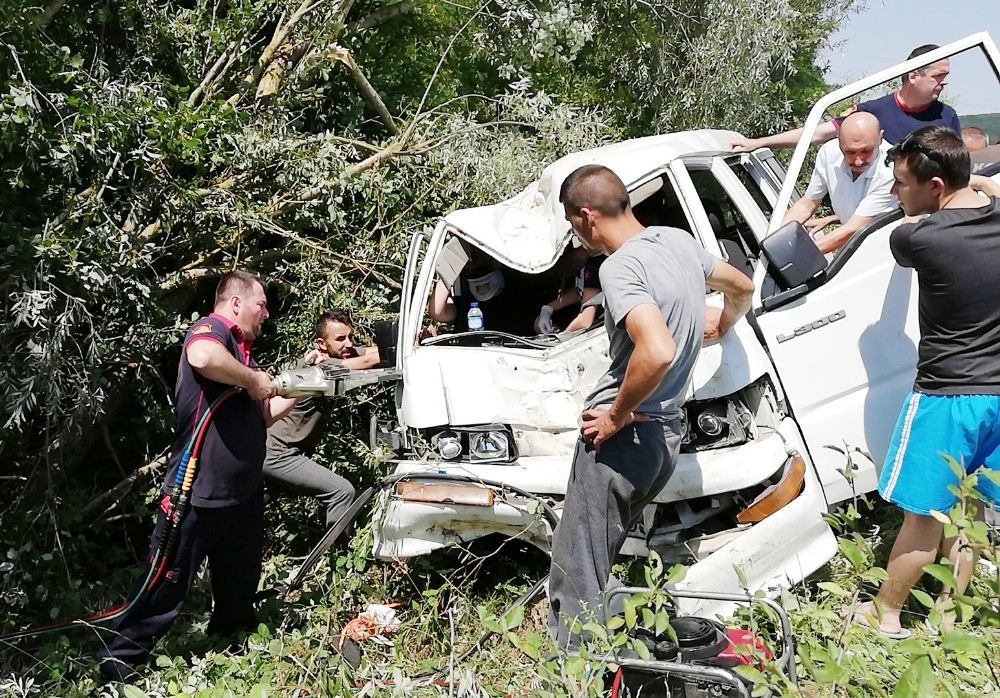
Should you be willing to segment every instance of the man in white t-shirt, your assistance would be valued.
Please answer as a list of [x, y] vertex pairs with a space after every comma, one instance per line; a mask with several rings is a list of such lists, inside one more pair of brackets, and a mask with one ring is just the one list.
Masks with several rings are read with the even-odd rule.
[[[883, 140], [879, 121], [872, 113], [858, 111], [845, 118], [841, 125], [837, 140], [824, 144], [818, 152], [813, 173], [805, 194], [789, 210], [783, 222], [797, 220], [816, 232], [838, 219], [841, 225], [817, 239], [817, 245], [824, 254], [837, 250], [857, 231], [876, 216], [898, 208], [898, 203], [891, 191], [894, 179], [891, 166], [886, 164], [885, 159], [889, 144]], [[835, 216], [813, 219], [813, 215], [827, 195]]]

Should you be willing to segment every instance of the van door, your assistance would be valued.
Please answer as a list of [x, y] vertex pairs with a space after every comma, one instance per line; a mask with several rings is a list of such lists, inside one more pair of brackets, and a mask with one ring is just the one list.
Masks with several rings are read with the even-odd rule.
[[[758, 270], [754, 306], [758, 324], [779, 375], [789, 407], [799, 423], [831, 504], [875, 488], [900, 406], [914, 379], [918, 343], [916, 275], [896, 265], [888, 247], [889, 235], [898, 224], [900, 215], [894, 213], [878, 218], [857, 234], [832, 261], [824, 284], [777, 308], [767, 302], [776, 287], [763, 268]], [[843, 475], [849, 457], [856, 468], [853, 483]]]

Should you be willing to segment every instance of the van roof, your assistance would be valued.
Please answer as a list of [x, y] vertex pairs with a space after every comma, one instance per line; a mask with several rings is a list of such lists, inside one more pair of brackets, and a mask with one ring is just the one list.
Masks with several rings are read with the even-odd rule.
[[462, 237], [510, 267], [531, 273], [542, 271], [555, 263], [571, 236], [558, 195], [563, 180], [575, 169], [585, 164], [601, 164], [614, 170], [630, 189], [642, 178], [677, 158], [696, 152], [715, 151], [728, 151], [735, 132], [723, 130], [695, 130], [633, 139], [567, 155], [545, 168], [540, 177], [519, 194], [497, 204], [453, 211], [445, 216], [445, 221]]

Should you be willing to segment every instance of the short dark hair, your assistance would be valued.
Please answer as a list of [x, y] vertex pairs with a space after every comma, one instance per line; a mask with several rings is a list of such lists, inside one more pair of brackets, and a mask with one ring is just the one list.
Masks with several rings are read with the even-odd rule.
[[586, 165], [578, 168], [567, 176], [560, 188], [559, 200], [570, 212], [577, 213], [583, 208], [594, 209], [607, 216], [618, 216], [628, 210], [630, 203], [628, 192], [620, 178], [610, 169], [601, 165]]
[[215, 305], [217, 306], [224, 302], [231, 296], [249, 294], [258, 283], [264, 289], [265, 283], [257, 276], [244, 271], [231, 271], [224, 274], [220, 279], [216, 289], [215, 298]]
[[[935, 44], [925, 44], [917, 47], [912, 50], [907, 57], [907, 61], [930, 52], [936, 49], [940, 48], [940, 46]], [[923, 72], [927, 67], [926, 65], [916, 69]], [[906, 75], [902, 76], [903, 84], [906, 84]]]
[[959, 189], [969, 185], [971, 166], [970, 156], [960, 136], [948, 126], [939, 124], [925, 127], [911, 133], [888, 151], [887, 159], [894, 162], [901, 159], [907, 163], [907, 167], [914, 175], [918, 182], [924, 183], [937, 176], [951, 189]]
[[913, 49], [907, 57], [907, 61], [930, 52], [941, 47], [935, 44], [924, 44]]
[[325, 330], [328, 323], [337, 322], [341, 323], [353, 329], [354, 325], [350, 312], [345, 309], [340, 309], [322, 313], [315, 324], [314, 333], [315, 338], [321, 338]]

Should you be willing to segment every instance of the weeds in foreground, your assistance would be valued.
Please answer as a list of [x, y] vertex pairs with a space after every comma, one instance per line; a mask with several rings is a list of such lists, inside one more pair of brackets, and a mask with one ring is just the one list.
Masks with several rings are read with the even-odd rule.
[[[338, 696], [342, 695], [595, 696], [603, 694], [610, 650], [630, 649], [641, 656], [644, 648], [634, 640], [636, 627], [666, 631], [667, 587], [683, 571], [664, 568], [655, 556], [631, 569], [633, 579], [651, 590], [628, 599], [624, 611], [607, 629], [587, 625], [592, 640], [580, 658], [558, 661], [545, 629], [546, 602], [506, 611], [508, 604], [547, 571], [547, 558], [528, 544], [507, 540], [485, 540], [463, 550], [405, 563], [377, 563], [370, 561], [371, 529], [359, 530], [350, 546], [327, 558], [304, 588], [289, 600], [270, 599], [261, 610], [261, 626], [233, 649], [203, 635], [208, 600], [202, 583], [197, 584], [186, 612], [162, 644], [149, 669], [134, 687], [98, 687], [92, 656], [95, 645], [87, 631], [1, 648], [0, 696], [175, 696]], [[1000, 695], [1000, 575], [997, 571], [997, 549], [973, 511], [980, 505], [972, 476], [956, 487], [960, 502], [951, 512], [939, 514], [947, 530], [983, 553], [969, 591], [935, 608], [936, 585], [953, 583], [954, 569], [942, 562], [933, 566], [913, 593], [905, 618], [914, 636], [897, 642], [841, 619], [840, 609], [873, 593], [885, 576], [884, 565], [899, 519], [891, 510], [860, 497], [829, 517], [839, 537], [839, 554], [805, 585], [782, 593], [779, 601], [789, 613], [798, 647], [800, 685], [791, 684], [775, 664], [759, 656], [755, 666], [740, 670], [755, 683], [755, 695], [810, 696], [919, 696]], [[345, 666], [336, 648], [340, 628], [370, 601], [397, 601], [402, 626], [389, 645], [366, 643], [363, 664], [357, 672]], [[35, 558], [31, 566], [6, 565], [4, 593], [12, 593], [11, 574], [30, 592], [30, 583], [47, 588], [46, 604], [71, 606], [87, 596], [80, 584], [65, 587], [65, 571], [54, 561]], [[264, 585], [285, 580], [295, 561], [278, 554], [267, 562]], [[774, 620], [757, 609], [738, 612], [735, 621], [763, 632]], [[481, 649], [460, 660], [487, 627], [496, 633]], [[957, 617], [956, 627], [939, 633], [945, 613]]]

